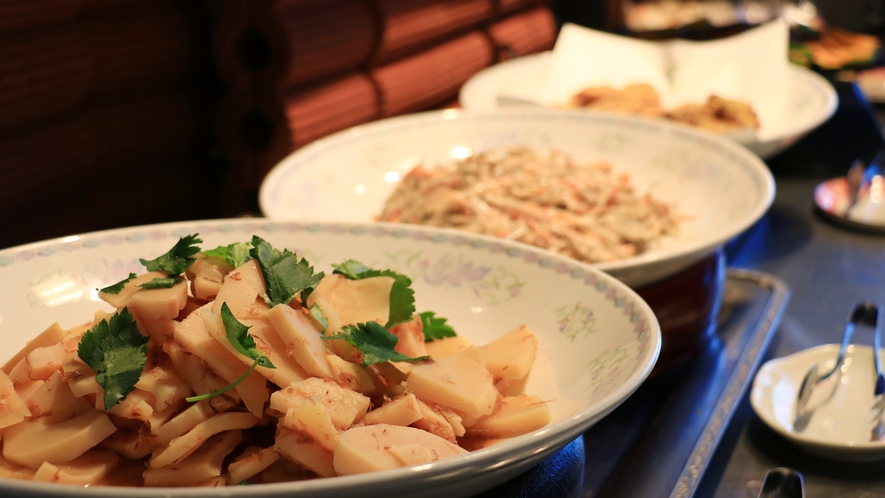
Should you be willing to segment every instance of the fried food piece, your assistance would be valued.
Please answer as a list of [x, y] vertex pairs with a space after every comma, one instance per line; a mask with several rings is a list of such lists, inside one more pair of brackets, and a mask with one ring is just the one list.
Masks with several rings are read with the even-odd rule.
[[657, 91], [649, 84], [631, 84], [619, 90], [606, 86], [589, 87], [574, 95], [570, 101], [570, 106], [590, 108], [602, 111], [608, 111], [659, 117], [663, 116], [664, 114]]
[[726, 99], [714, 94], [709, 96], [707, 102], [702, 104], [692, 103], [683, 105], [675, 109], [665, 112], [661, 105], [658, 93], [650, 84], [629, 84], [621, 90], [607, 86], [598, 86], [588, 87], [571, 97], [569, 107], [579, 107], [601, 111], [606, 111], [651, 117], [662, 117], [712, 131], [725, 132], [746, 128], [754, 129], [759, 128], [759, 122], [755, 112], [748, 103], [736, 100]]
[[833, 27], [829, 27], [822, 31], [818, 40], [806, 42], [811, 55], [812, 59], [819, 67], [826, 69], [837, 69], [855, 63], [864, 63], [868, 62], [876, 57], [876, 53], [880, 48], [880, 43], [878, 38], [874, 36], [860, 33], [856, 33]]
[[754, 111], [750, 105], [744, 102], [720, 97], [716, 95], [711, 95], [705, 104], [685, 104], [667, 113], [666, 117], [673, 120], [713, 131], [730, 131], [743, 128], [755, 129], [759, 127], [759, 121]]

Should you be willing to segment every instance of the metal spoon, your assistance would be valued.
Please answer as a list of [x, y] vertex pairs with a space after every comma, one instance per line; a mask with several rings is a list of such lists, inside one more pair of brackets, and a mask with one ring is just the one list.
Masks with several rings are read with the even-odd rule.
[[[855, 305], [850, 315], [844, 331], [840, 348], [835, 364], [832, 369], [825, 373], [821, 373], [817, 364], [812, 365], [803, 380], [798, 393], [796, 403], [796, 415], [793, 426], [796, 432], [801, 432], [805, 430], [814, 412], [814, 409], [806, 410], [807, 405], [814, 387], [834, 374], [840, 369], [844, 361], [846, 352], [857, 324], [863, 324], [874, 328], [874, 335], [875, 351], [878, 352], [879, 336], [878, 320], [879, 312], [879, 305], [867, 302], [860, 302]], [[885, 379], [877, 353], [875, 359], [877, 378], [875, 393], [877, 403], [874, 408], [880, 404], [885, 408], [885, 397], [881, 396], [885, 389]]]
[[780, 467], [772, 469], [767, 472], [763, 481], [762, 486], [757, 498], [804, 498], [804, 479], [801, 473], [789, 468]]

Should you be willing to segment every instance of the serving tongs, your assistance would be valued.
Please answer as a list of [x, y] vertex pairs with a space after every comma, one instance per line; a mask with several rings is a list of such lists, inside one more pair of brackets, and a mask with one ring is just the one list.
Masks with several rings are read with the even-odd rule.
[[[871, 437], [872, 441], [885, 438], [885, 428], [880, 420], [885, 409], [885, 378], [879, 356], [880, 342], [880, 330], [879, 326], [880, 306], [869, 302], [858, 302], [850, 314], [844, 331], [840, 348], [835, 364], [831, 370], [822, 373], [817, 364], [812, 365], [803, 380], [797, 395], [794, 426], [795, 432], [801, 432], [805, 430], [818, 405], [809, 409], [808, 404], [814, 388], [840, 370], [845, 360], [845, 355], [855, 329], [858, 324], [871, 327], [874, 333], [873, 346], [874, 361], [876, 372], [876, 379], [874, 393], [873, 415], [878, 421]], [[837, 382], [825, 402], [831, 399], [840, 383]]]
[[847, 217], [850, 210], [858, 203], [859, 197], [862, 191], [868, 188], [875, 178], [882, 175], [882, 166], [885, 161], [885, 149], [879, 151], [869, 162], [865, 162], [861, 157], [854, 161], [846, 175], [848, 190], [848, 204], [844, 214]]
[[799, 472], [789, 468], [780, 467], [769, 470], [764, 477], [761, 488], [756, 496], [759, 498], [804, 498], [805, 495], [803, 475]]

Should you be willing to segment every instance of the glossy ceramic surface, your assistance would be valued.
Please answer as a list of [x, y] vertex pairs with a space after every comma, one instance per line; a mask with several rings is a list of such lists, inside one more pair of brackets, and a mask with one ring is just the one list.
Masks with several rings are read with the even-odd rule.
[[[827, 120], [836, 110], [838, 98], [834, 88], [824, 78], [809, 70], [791, 65], [788, 94], [790, 99], [787, 114], [789, 118], [777, 129], [760, 129], [756, 135], [746, 133], [733, 135], [735, 139], [762, 158], [772, 157]], [[552, 63], [551, 53], [547, 52], [514, 59], [491, 67], [478, 73], [465, 83], [459, 95], [460, 104], [468, 111], [487, 111], [509, 106], [524, 104], [537, 98], [547, 69]]]
[[852, 206], [850, 200], [848, 180], [844, 177], [834, 178], [821, 183], [815, 187], [814, 194], [815, 205], [822, 214], [832, 221], [856, 229], [881, 233], [885, 233], [885, 177], [877, 175], [870, 184], [865, 185], [858, 193], [857, 202]]
[[[143, 272], [139, 258], [151, 259], [168, 251], [181, 236], [198, 232], [206, 249], [260, 236], [279, 248], [287, 248], [311, 262], [319, 270], [331, 271], [330, 265], [353, 257], [372, 267], [393, 269], [412, 277], [419, 310], [432, 310], [448, 318], [457, 332], [480, 345], [523, 323], [534, 330], [539, 340], [539, 350], [526, 391], [549, 400], [554, 422], [540, 430], [470, 454], [421, 466], [377, 473], [293, 483], [230, 487], [223, 490], [225, 496], [293, 497], [298, 496], [325, 497], [355, 495], [363, 497], [412, 495], [419, 489], [421, 496], [470, 496], [499, 484], [529, 469], [576, 438], [631, 395], [652, 370], [661, 348], [661, 332], [652, 311], [632, 290], [606, 274], [575, 261], [529, 247], [453, 231], [401, 225], [288, 222], [258, 219], [237, 219], [155, 225], [94, 233], [0, 250], [0, 278], [4, 283], [0, 308], [0, 359], [9, 358], [32, 338], [56, 321], [65, 328], [90, 320], [96, 308], [110, 309], [96, 297], [96, 288], [121, 280], [131, 272]], [[0, 496], [120, 496], [120, 488], [83, 488], [0, 479]], [[220, 496], [220, 489], [126, 489], [126, 496]]]
[[671, 204], [684, 219], [678, 235], [662, 239], [659, 245], [633, 258], [593, 265], [634, 287], [654, 283], [691, 266], [758, 220], [772, 203], [775, 187], [770, 171], [755, 155], [731, 141], [665, 122], [581, 112], [526, 108], [485, 113], [467, 113], [451, 110], [423, 113], [384, 120], [347, 130], [320, 140], [291, 154], [271, 170], [262, 183], [259, 200], [263, 213], [270, 218], [307, 221], [373, 221], [402, 175], [421, 162], [438, 164], [469, 153], [518, 145], [545, 151], [555, 149], [569, 154], [578, 162], [609, 162], [615, 171], [628, 174], [638, 189]]
[[824, 372], [834, 367], [839, 348], [839, 344], [826, 344], [766, 362], [756, 375], [751, 395], [751, 404], [758, 415], [767, 425], [799, 447], [812, 454], [829, 459], [856, 461], [867, 461], [885, 458], [885, 441], [871, 441], [871, 431], [875, 424], [872, 408], [874, 401], [875, 373], [872, 347], [854, 344], [848, 347], [845, 365], [837, 374], [822, 382], [813, 391], [808, 407], [816, 409], [804, 431], [798, 433], [794, 427], [796, 397], [803, 378], [814, 363]]

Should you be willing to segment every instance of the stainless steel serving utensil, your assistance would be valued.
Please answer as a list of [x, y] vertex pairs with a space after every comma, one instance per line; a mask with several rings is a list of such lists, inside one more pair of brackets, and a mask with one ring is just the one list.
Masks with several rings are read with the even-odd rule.
[[780, 467], [769, 470], [765, 476], [757, 498], [804, 498], [804, 479], [801, 473], [789, 468]]
[[876, 421], [871, 433], [871, 441], [880, 441], [885, 440], [885, 425], [883, 425], [883, 414], [885, 414], [885, 373], [884, 375], [879, 352], [881, 344], [880, 333], [878, 321], [875, 326], [873, 352], [876, 371], [876, 378], [874, 395], [873, 416]]
[[856, 159], [845, 176], [848, 184], [848, 204], [844, 214], [847, 217], [850, 210], [857, 204], [860, 192], [868, 185], [872, 182], [875, 177], [882, 174], [882, 164], [885, 159], [885, 150], [880, 150], [872, 160], [865, 164], [862, 159]]
[[[860, 324], [872, 327], [874, 331], [874, 358], [877, 376], [875, 386], [874, 395], [876, 399], [873, 407], [874, 415], [878, 407], [880, 421], [882, 413], [885, 409], [885, 379], [879, 357], [880, 335], [878, 323], [880, 307], [874, 303], [866, 302], [858, 302], [850, 314], [844, 331], [840, 348], [835, 364], [832, 369], [825, 373], [821, 373], [817, 364], [812, 365], [804, 378], [797, 395], [794, 425], [795, 432], [803, 432], [814, 413], [814, 408], [809, 409], [807, 405], [813, 390], [820, 383], [839, 371], [845, 359], [845, 354], [851, 340], [856, 325]], [[885, 427], [880, 427], [883, 437], [885, 437]], [[835, 384], [833, 394], [839, 385]], [[872, 432], [876, 433], [876, 427]]]

